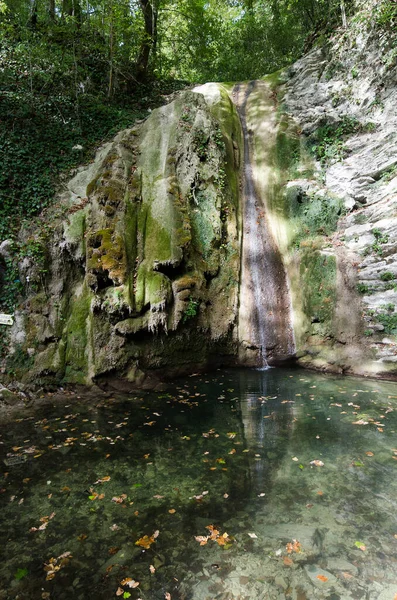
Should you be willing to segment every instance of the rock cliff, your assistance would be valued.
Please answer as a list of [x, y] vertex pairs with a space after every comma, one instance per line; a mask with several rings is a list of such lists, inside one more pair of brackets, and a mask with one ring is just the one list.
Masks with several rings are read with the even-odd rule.
[[[26, 225], [21, 232], [19, 271], [25, 298], [16, 311], [5, 371], [15, 377], [41, 382], [91, 383], [105, 381], [139, 386], [150, 385], [159, 377], [220, 364], [260, 365], [260, 356], [296, 358], [302, 366], [329, 371], [393, 377], [397, 374], [397, 93], [397, 36], [374, 25], [369, 8], [365, 8], [324, 46], [314, 49], [285, 72], [271, 75], [244, 88], [244, 103], [236, 97], [243, 88], [210, 83], [183, 94], [98, 150], [95, 162], [77, 171], [53, 207], [43, 214], [38, 225]], [[255, 278], [245, 256], [260, 250], [254, 231], [258, 230], [271, 258]], [[265, 289], [271, 301], [259, 301], [254, 286]], [[265, 323], [266, 336], [257, 335], [253, 323]], [[246, 195], [249, 187], [253, 200], [247, 213]], [[2, 252], [11, 253], [7, 243]]]
[[238, 299], [240, 237], [238, 203], [239, 120], [226, 91], [222, 87], [208, 86], [208, 103], [200, 93], [184, 92], [173, 102], [153, 112], [146, 121], [120, 133], [113, 142], [100, 149], [93, 164], [81, 169], [69, 183], [56, 206], [42, 216], [42, 225], [22, 230], [20, 243], [24, 248], [35, 243], [36, 253], [27, 253], [18, 266], [26, 292], [26, 299], [18, 309], [11, 333], [11, 349], [8, 361], [17, 377], [39, 381], [62, 381], [86, 384], [103, 379], [120, 379], [143, 386], [148, 372], [173, 374], [219, 361], [234, 354], [237, 303]]

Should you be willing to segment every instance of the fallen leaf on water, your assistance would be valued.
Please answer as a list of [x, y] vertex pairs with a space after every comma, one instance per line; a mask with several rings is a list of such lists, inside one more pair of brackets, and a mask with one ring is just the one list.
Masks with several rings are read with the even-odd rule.
[[288, 557], [284, 557], [283, 560], [284, 565], [288, 566], [292, 566], [294, 564], [292, 559]]
[[150, 565], [149, 569], [151, 574], [154, 574], [156, 570], [154, 566], [152, 565]]
[[292, 542], [287, 543], [286, 548], [286, 549], [289, 554], [293, 552], [299, 553], [302, 549], [300, 542], [295, 539], [293, 539]]
[[366, 551], [366, 546], [363, 542], [357, 541], [356, 540], [355, 545], [356, 547], [363, 551]]
[[352, 579], [353, 577], [353, 575], [347, 572], [342, 572], [342, 577], [343, 575], [344, 579]]
[[114, 496], [111, 501], [116, 503], [121, 504], [123, 503], [126, 498], [127, 500], [127, 496], [126, 494], [122, 494], [118, 497]]
[[248, 533], [248, 536], [253, 539], [258, 539], [256, 534], [254, 533]]
[[105, 482], [109, 481], [112, 478], [109, 476], [105, 476], [105, 477], [98, 479], [94, 484], [94, 485]]
[[377, 429], [379, 432], [383, 432], [384, 431], [383, 428], [379, 427], [377, 427]]
[[210, 536], [194, 536], [196, 541], [199, 542], [201, 546], [203, 546], [207, 544], [209, 537]]
[[168, 592], [166, 592], [165, 595], [165, 600], [171, 600], [171, 594]]
[[135, 588], [139, 586], [139, 582], [136, 581], [129, 577], [127, 577], [120, 582], [120, 585], [125, 586], [127, 586], [131, 588]]
[[311, 461], [310, 460], [310, 465], [320, 467], [324, 466], [324, 463], [320, 460], [316, 460], [318, 459]]
[[326, 576], [322, 575], [318, 575], [317, 578], [318, 579], [323, 582], [329, 581], [328, 580], [328, 578]]
[[357, 421], [352, 423], [354, 425], [368, 425], [368, 421], [366, 421], [362, 419], [361, 419]]
[[374, 456], [374, 453], [369, 451], [365, 453], [367, 454], [366, 455], [371, 457]]
[[145, 549], [149, 549], [154, 542], [159, 533], [157, 530], [152, 536], [148, 536], [146, 535], [139, 539], [135, 542], [135, 545], [142, 547]]
[[171, 514], [173, 514], [177, 511], [174, 509], [169, 509], [169, 511], [167, 511]]
[[229, 496], [226, 492], [223, 496], [223, 498], [227, 499]]
[[123, 589], [119, 587], [116, 592], [116, 596], [121, 596], [124, 592], [124, 590]]
[[292, 460], [296, 462], [298, 462], [299, 459], [295, 456], [296, 457], [292, 457]]
[[120, 527], [116, 524], [114, 524], [110, 526], [109, 529], [113, 531], [116, 531], [120, 529]]

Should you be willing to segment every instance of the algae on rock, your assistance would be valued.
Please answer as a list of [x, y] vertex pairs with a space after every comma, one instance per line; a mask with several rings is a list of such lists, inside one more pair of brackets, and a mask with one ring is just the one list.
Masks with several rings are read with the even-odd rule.
[[[114, 141], [100, 149], [94, 164], [79, 170], [60, 198], [61, 214], [53, 210], [53, 236], [49, 245], [49, 263], [44, 290], [29, 294], [18, 312], [19, 317], [12, 331], [11, 354], [19, 347], [32, 358], [31, 370], [19, 374], [36, 381], [62, 381], [86, 384], [102, 378], [119, 378], [142, 384], [148, 371], [174, 373], [205, 364], [210, 360], [232, 362], [236, 353], [234, 341], [238, 297], [240, 236], [239, 223], [238, 146], [240, 131], [234, 108], [225, 89], [204, 87], [194, 92], [181, 93], [172, 103], [153, 111], [146, 121], [118, 134]], [[192, 301], [197, 314], [186, 320]], [[38, 234], [33, 225], [28, 234]]]

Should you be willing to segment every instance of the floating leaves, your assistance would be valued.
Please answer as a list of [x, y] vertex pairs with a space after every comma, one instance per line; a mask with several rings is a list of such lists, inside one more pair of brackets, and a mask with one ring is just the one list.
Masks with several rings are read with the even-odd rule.
[[319, 575], [317, 575], [317, 579], [318, 579], [323, 582], [324, 582], [328, 581], [328, 577], [325, 576], [321, 574]]
[[120, 585], [125, 586], [127, 586], [131, 588], [135, 588], [139, 586], [139, 582], [137, 581], [136, 581], [130, 577], [127, 577], [120, 582]]
[[293, 539], [292, 542], [287, 543], [286, 548], [288, 554], [290, 554], [294, 552], [296, 553], [300, 553], [302, 551], [302, 547], [300, 543], [300, 542], [295, 539]]
[[66, 552], [55, 558], [50, 558], [48, 562], [44, 564], [44, 569], [47, 574], [46, 579], [47, 581], [52, 580], [57, 572], [66, 566], [69, 562], [70, 558], [72, 558], [71, 552]]
[[323, 467], [324, 465], [324, 463], [320, 460], [316, 460], [318, 459], [311, 461], [310, 460], [310, 465], [318, 467]]
[[105, 494], [103, 493], [99, 494], [94, 491], [92, 487], [88, 490], [90, 491], [90, 495], [88, 496], [89, 500], [93, 501], [98, 500], [102, 500], [105, 496]]
[[49, 523], [49, 521], [53, 519], [56, 513], [54, 512], [48, 516], [44, 516], [40, 518], [40, 522], [43, 523], [38, 527], [31, 527], [29, 531], [31, 532], [42, 531], [46, 529]]
[[355, 545], [356, 547], [364, 552], [366, 551], [366, 546], [363, 542], [357, 541], [356, 540]]
[[227, 546], [233, 541], [226, 532], [221, 535], [219, 530], [212, 525], [205, 526], [209, 531], [211, 535], [205, 536], [194, 536], [196, 541], [202, 546], [206, 545], [210, 540], [216, 542], [220, 546]]
[[159, 530], [156, 530], [153, 534], [152, 536], [145, 535], [141, 538], [136, 541], [135, 545], [139, 546], [145, 549], [149, 549], [151, 546], [155, 541], [159, 534]]
[[122, 504], [127, 498], [127, 496], [126, 494], [122, 494], [119, 496], [114, 496], [111, 501], [118, 504]]
[[94, 485], [99, 484], [110, 481], [111, 477], [109, 476], [105, 476], [105, 477], [98, 479], [95, 483], [94, 481]]

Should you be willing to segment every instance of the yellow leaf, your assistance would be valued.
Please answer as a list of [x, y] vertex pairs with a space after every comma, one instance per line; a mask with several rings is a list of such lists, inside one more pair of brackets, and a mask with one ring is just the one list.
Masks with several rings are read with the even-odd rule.
[[318, 579], [323, 582], [329, 581], [328, 580], [328, 578], [326, 576], [322, 575], [318, 575], [317, 578]]

